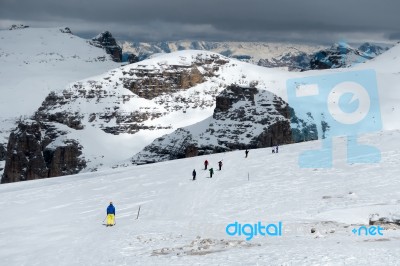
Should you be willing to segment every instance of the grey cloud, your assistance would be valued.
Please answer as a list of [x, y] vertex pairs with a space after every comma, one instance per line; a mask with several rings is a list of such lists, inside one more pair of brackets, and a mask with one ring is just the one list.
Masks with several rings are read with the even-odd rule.
[[260, 41], [267, 40], [289, 40], [293, 38], [299, 41], [308, 41], [331, 42], [331, 39], [339, 37], [350, 38], [355, 35], [367, 38], [371, 36], [392, 39], [400, 30], [400, 17], [397, 13], [400, 8], [400, 2], [396, 0], [338, 0], [334, 1], [318, 0], [206, 0], [199, 1], [185, 0], [73, 0], [65, 1], [43, 0], [0, 0], [0, 25], [5, 25], [4, 21], [16, 21], [41, 26], [68, 25], [77, 33], [85, 36], [94, 35], [103, 30], [108, 29], [121, 38], [128, 38], [140, 41], [179, 40], [180, 39]]

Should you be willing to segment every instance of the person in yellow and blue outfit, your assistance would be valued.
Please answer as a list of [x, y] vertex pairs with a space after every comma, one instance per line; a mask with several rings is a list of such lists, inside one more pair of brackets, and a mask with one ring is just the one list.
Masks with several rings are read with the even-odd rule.
[[107, 208], [107, 221], [106, 225], [108, 226], [112, 226], [115, 225], [115, 207], [114, 207], [112, 202], [110, 202], [110, 204]]

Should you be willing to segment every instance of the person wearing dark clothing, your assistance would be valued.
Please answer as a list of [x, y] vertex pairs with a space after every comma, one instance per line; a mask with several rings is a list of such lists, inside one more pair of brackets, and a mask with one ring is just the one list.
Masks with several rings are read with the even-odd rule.
[[207, 160], [205, 160], [204, 165], [205, 166], [205, 170], [207, 170], [207, 168], [208, 164], [209, 164]]
[[193, 179], [194, 180], [196, 180], [196, 172], [194, 169], [192, 173]]
[[278, 153], [278, 148], [279, 146], [277, 144], [276, 149], [276, 153]]
[[110, 202], [110, 204], [107, 208], [107, 226], [111, 226], [115, 225], [115, 207], [114, 207], [112, 202]]
[[246, 149], [245, 154], [245, 158], [249, 157], [248, 156], [249, 151]]
[[219, 161], [218, 164], [220, 172], [221, 171], [222, 165], [222, 161]]
[[209, 170], [210, 174], [210, 178], [212, 178], [213, 172], [214, 174], [213, 168], [210, 168]]

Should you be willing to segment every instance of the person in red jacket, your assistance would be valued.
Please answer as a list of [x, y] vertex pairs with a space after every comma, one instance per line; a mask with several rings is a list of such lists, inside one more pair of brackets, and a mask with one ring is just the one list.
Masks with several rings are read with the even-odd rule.
[[207, 170], [207, 168], [208, 164], [209, 164], [207, 160], [205, 160], [204, 165], [205, 166], [205, 170]]

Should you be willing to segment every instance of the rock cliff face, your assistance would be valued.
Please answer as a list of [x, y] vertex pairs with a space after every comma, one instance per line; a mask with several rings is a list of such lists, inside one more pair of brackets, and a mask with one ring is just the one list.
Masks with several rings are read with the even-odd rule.
[[126, 88], [130, 90], [137, 95], [146, 99], [153, 99], [158, 96], [178, 92], [193, 87], [205, 81], [206, 78], [214, 76], [219, 67], [229, 62], [220, 57], [215, 55], [208, 58], [202, 58], [200, 55], [191, 65], [175, 65], [165, 66], [161, 68], [155, 69], [144, 68], [139, 65], [135, 68], [131, 68], [128, 72], [123, 72], [124, 76], [121, 80]]
[[[44, 178], [58, 176], [73, 174], [77, 173], [85, 167], [85, 162], [81, 155], [81, 146], [75, 140], [62, 138], [67, 133], [55, 129], [53, 126], [31, 120], [19, 123], [18, 127], [10, 136], [7, 148], [5, 169], [3, 174], [2, 183], [6, 183]], [[61, 142], [54, 145], [56, 140]]]
[[6, 149], [5, 145], [4, 145], [0, 143], [0, 161], [1, 161], [5, 160], [6, 156]]
[[225, 89], [216, 99], [216, 107], [212, 117], [195, 125], [179, 129], [172, 133], [157, 139], [142, 151], [133, 157], [132, 162], [136, 164], [150, 163], [167, 160], [190, 157], [199, 155], [229, 151], [248, 148], [262, 148], [271, 146], [318, 139], [317, 125], [299, 119], [292, 108], [280, 98], [270, 92], [250, 87], [241, 87], [233, 85]]
[[101, 33], [92, 39], [89, 43], [97, 47], [102, 48], [106, 50], [107, 54], [110, 54], [114, 62], [122, 62], [122, 49], [117, 43], [110, 32], [108, 31], [104, 31], [106, 32]]

